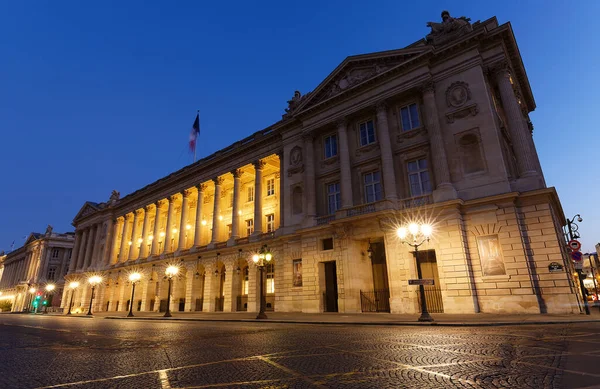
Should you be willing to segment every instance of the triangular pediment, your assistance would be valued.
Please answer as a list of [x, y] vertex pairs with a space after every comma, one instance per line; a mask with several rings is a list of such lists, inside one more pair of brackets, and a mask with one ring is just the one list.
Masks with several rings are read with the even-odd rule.
[[30, 233], [24, 244], [24, 246], [25, 246], [38, 239], [40, 234], [32, 233]]
[[290, 113], [295, 114], [321, 103], [336, 96], [341, 95], [357, 87], [398, 67], [403, 65], [426, 52], [430, 51], [430, 48], [425, 46], [419, 46], [402, 49], [368, 54], [347, 57], [326, 79], [322, 81], [316, 89], [310, 93], [301, 97], [299, 102]]
[[93, 204], [90, 202], [86, 202], [82, 207], [76, 216], [75, 215], [74, 221], [87, 216], [96, 212], [100, 209], [97, 205]]

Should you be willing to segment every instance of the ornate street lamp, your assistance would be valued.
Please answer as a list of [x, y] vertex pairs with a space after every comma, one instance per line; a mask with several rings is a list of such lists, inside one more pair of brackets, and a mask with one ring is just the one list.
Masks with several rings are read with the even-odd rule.
[[172, 317], [170, 310], [171, 291], [172, 289], [172, 280], [179, 272], [179, 267], [171, 265], [166, 268], [165, 272], [165, 276], [168, 280], [168, 289], [167, 306], [166, 311], [164, 315], [164, 317]]
[[129, 312], [127, 316], [128, 317], [132, 317], [134, 316], [132, 312], [133, 306], [134, 296], [136, 283], [141, 279], [141, 274], [137, 272], [136, 272], [129, 274], [129, 279], [132, 284], [132, 292], [129, 307]]
[[89, 305], [89, 309], [87, 315], [92, 315], [92, 304], [94, 297], [94, 293], [96, 285], [100, 284], [102, 281], [102, 277], [98, 276], [99, 275], [96, 275], [89, 277], [88, 282], [91, 286], [91, 293]]
[[[578, 223], [584, 222], [580, 214], [576, 214], [573, 218], [567, 220], [567, 231], [568, 239], [571, 240], [579, 239], [580, 237], [578, 230], [578, 224], [574, 222], [576, 219]], [[581, 269], [575, 269], [578, 276], [582, 297], [584, 308], [586, 315], [590, 315], [590, 311], [589, 306], [587, 301], [586, 290], [583, 283], [583, 273]]]
[[50, 296], [52, 291], [55, 289], [55, 285], [53, 284], [47, 284], [45, 288], [45, 289], [47, 292], [47, 297], [46, 304], [44, 307], [44, 314], [47, 314], [47, 309], [49, 301], [51, 302], [51, 299], [48, 297]]
[[265, 312], [265, 308], [266, 304], [264, 286], [264, 271], [266, 266], [272, 259], [272, 255], [267, 245], [263, 245], [257, 254], [253, 255], [252, 259], [255, 265], [259, 268], [260, 276], [260, 284], [259, 293], [260, 309], [256, 319], [267, 319]]
[[71, 290], [71, 294], [70, 298], [69, 307], [67, 315], [71, 315], [72, 314], [71, 312], [73, 299], [74, 293], [76, 288], [79, 287], [80, 283], [76, 281], [74, 281], [69, 283], [69, 287]]
[[[424, 243], [429, 242], [432, 231], [431, 225], [427, 224], [410, 223], [408, 227], [402, 226], [397, 229], [397, 234], [403, 244], [406, 244], [414, 248], [414, 255], [419, 279], [422, 279], [422, 273], [418, 261], [418, 247]], [[424, 285], [420, 283], [419, 289], [421, 304], [421, 315], [418, 319], [418, 321], [427, 322], [431, 322], [435, 320], [428, 314], [427, 305], [425, 297]], [[412, 239], [406, 240], [408, 234], [412, 235]]]

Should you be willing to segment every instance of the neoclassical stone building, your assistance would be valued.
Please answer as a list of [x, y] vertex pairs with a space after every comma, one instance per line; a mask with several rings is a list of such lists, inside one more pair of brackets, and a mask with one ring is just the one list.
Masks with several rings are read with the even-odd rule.
[[[133, 299], [133, 311], [161, 311], [166, 308], [167, 286], [164, 275], [166, 263], [182, 266], [174, 282], [171, 311], [257, 311], [257, 270], [249, 258], [263, 245], [268, 245], [275, 258], [266, 270], [267, 308], [277, 311], [319, 312], [330, 311], [347, 312], [382, 311], [413, 314], [420, 310], [417, 287], [407, 284], [421, 269], [422, 277], [434, 279], [434, 285], [427, 287], [427, 298], [431, 311], [453, 313], [492, 312], [530, 313], [547, 312], [580, 312], [561, 230], [565, 220], [555, 188], [547, 188], [532, 137], [533, 128], [528, 115], [536, 106], [510, 23], [499, 25], [495, 18], [471, 24], [468, 18], [452, 18], [445, 12], [442, 23], [431, 23], [428, 37], [401, 49], [348, 57], [309, 94], [295, 93], [281, 121], [122, 198], [115, 191], [107, 203], [86, 202], [75, 218], [76, 241], [68, 279], [84, 279], [94, 271], [105, 276], [94, 298], [95, 311], [123, 311], [129, 308], [131, 289], [126, 276], [133, 271], [145, 272]], [[396, 236], [396, 226], [411, 220], [425, 220], [433, 226], [432, 239], [420, 247], [418, 256]], [[75, 306], [88, 306], [90, 287], [85, 284], [74, 292]], [[558, 261], [565, 269], [550, 273], [548, 265]]]
[[[68, 270], [75, 238], [75, 234], [71, 232], [65, 233], [55, 233], [50, 225], [44, 233], [31, 233], [25, 242], [23, 246], [0, 257], [0, 262], [4, 267], [0, 274], [0, 300], [11, 300], [13, 313], [30, 309], [33, 301], [33, 294], [29, 292], [32, 288], [52, 300], [52, 305], [57, 307], [62, 304], [61, 300], [64, 284], [64, 278]], [[52, 283], [56, 289], [47, 295], [45, 286]]]

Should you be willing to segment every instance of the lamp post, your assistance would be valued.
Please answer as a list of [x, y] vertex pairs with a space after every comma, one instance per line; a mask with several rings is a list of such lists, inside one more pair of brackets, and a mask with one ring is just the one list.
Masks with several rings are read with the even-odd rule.
[[171, 291], [172, 289], [172, 281], [173, 277], [177, 275], [179, 271], [179, 267], [175, 266], [172, 265], [167, 267], [165, 271], [165, 276], [168, 280], [168, 287], [167, 306], [166, 311], [164, 315], [164, 317], [172, 317], [170, 310]]
[[94, 297], [94, 293], [96, 285], [100, 284], [102, 281], [102, 277], [95, 275], [96, 276], [91, 276], [88, 280], [88, 282], [91, 286], [91, 293], [89, 305], [89, 309], [87, 315], [92, 315], [92, 304]]
[[259, 268], [260, 276], [260, 284], [259, 293], [260, 309], [256, 319], [267, 319], [265, 312], [266, 300], [265, 302], [264, 281], [264, 270], [266, 266], [272, 259], [272, 255], [267, 245], [263, 245], [257, 254], [253, 255], [252, 259], [255, 265]]
[[[580, 237], [578, 230], [578, 225], [579, 224], [575, 223], [576, 218], [578, 223], [581, 223], [583, 220], [580, 214], [576, 214], [573, 218], [567, 220], [567, 232], [569, 240], [579, 239]], [[581, 269], [576, 269], [578, 276], [579, 283], [581, 291], [582, 297], [583, 302], [586, 315], [590, 315], [590, 311], [589, 306], [586, 295], [586, 290], [583, 283], [583, 273]]]
[[49, 297], [51, 293], [55, 288], [55, 285], [53, 284], [49, 284], [47, 285], [46, 285], [45, 289], [47, 292], [47, 297], [46, 304], [44, 308], [44, 314], [47, 314], [47, 308], [50, 300], [51, 303], [51, 299]]
[[70, 281], [69, 287], [71, 290], [71, 294], [70, 298], [69, 307], [67, 315], [71, 315], [73, 313], [71, 313], [73, 298], [75, 289], [80, 285], [79, 282], [75, 281], [71, 282]]
[[132, 284], [132, 292], [129, 307], [129, 312], [127, 316], [128, 317], [132, 317], [134, 316], [132, 312], [133, 308], [133, 306], [134, 296], [136, 283], [141, 279], [141, 274], [137, 272], [136, 272], [129, 274], [129, 279]]
[[[432, 227], [428, 224], [409, 223], [408, 227], [402, 226], [397, 229], [397, 234], [403, 244], [406, 244], [414, 248], [414, 255], [419, 279], [422, 279], [422, 273], [418, 261], [418, 247], [424, 243], [429, 242], [432, 231]], [[427, 309], [427, 303], [425, 297], [424, 285], [420, 283], [419, 289], [421, 304], [421, 315], [417, 320], [421, 322], [431, 322], [435, 320], [430, 315]], [[408, 232], [412, 236], [412, 240], [406, 240]]]

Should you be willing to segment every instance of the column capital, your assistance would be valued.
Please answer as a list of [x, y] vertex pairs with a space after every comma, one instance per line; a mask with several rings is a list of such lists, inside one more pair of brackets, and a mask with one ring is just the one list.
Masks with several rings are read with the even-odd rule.
[[307, 132], [302, 134], [302, 138], [304, 143], [312, 143], [314, 139], [314, 134], [311, 132]]
[[135, 210], [134, 212], [134, 216], [141, 216], [143, 211], [144, 210], [140, 208], [140, 209]]
[[263, 170], [264, 166], [265, 168], [266, 162], [264, 160], [260, 159], [261, 160], [254, 161], [253, 164], [256, 170]]
[[190, 190], [188, 189], [186, 189], [180, 192], [182, 196], [183, 199], [187, 198], [190, 194]]
[[493, 64], [488, 67], [488, 71], [493, 77], [500, 78], [510, 78], [511, 76], [511, 69], [509, 64], [507, 60], [502, 60], [498, 62]]
[[133, 212], [130, 212], [123, 215], [125, 221], [126, 221], [130, 220], [133, 216]]
[[426, 81], [421, 85], [421, 90], [423, 94], [434, 93], [435, 89], [435, 85], [433, 81], [430, 79]]
[[244, 172], [240, 169], [235, 169], [231, 171], [231, 175], [232, 174], [234, 178], [241, 178]]
[[198, 192], [204, 192], [206, 189], [206, 184], [202, 183], [198, 184], [196, 186]]
[[335, 124], [338, 129], [342, 128], [346, 128], [348, 124], [348, 120], [347, 117], [344, 116], [335, 120]]
[[377, 114], [386, 113], [388, 108], [388, 104], [386, 100], [381, 100], [377, 102], [375, 106], [377, 113]]
[[165, 205], [166, 201], [167, 200], [162, 199], [157, 201], [154, 204], [157, 210], [161, 208]]
[[175, 200], [176, 202], [177, 196], [177, 194], [173, 194], [168, 197], [168, 202], [170, 206]]
[[145, 206], [144, 207], [144, 211], [146, 212], [150, 212], [150, 211], [154, 205], [155, 204], [149, 204]]
[[214, 181], [215, 186], [219, 186], [223, 184], [224, 180], [224, 178], [220, 176], [218, 176], [212, 179], [213, 183]]

